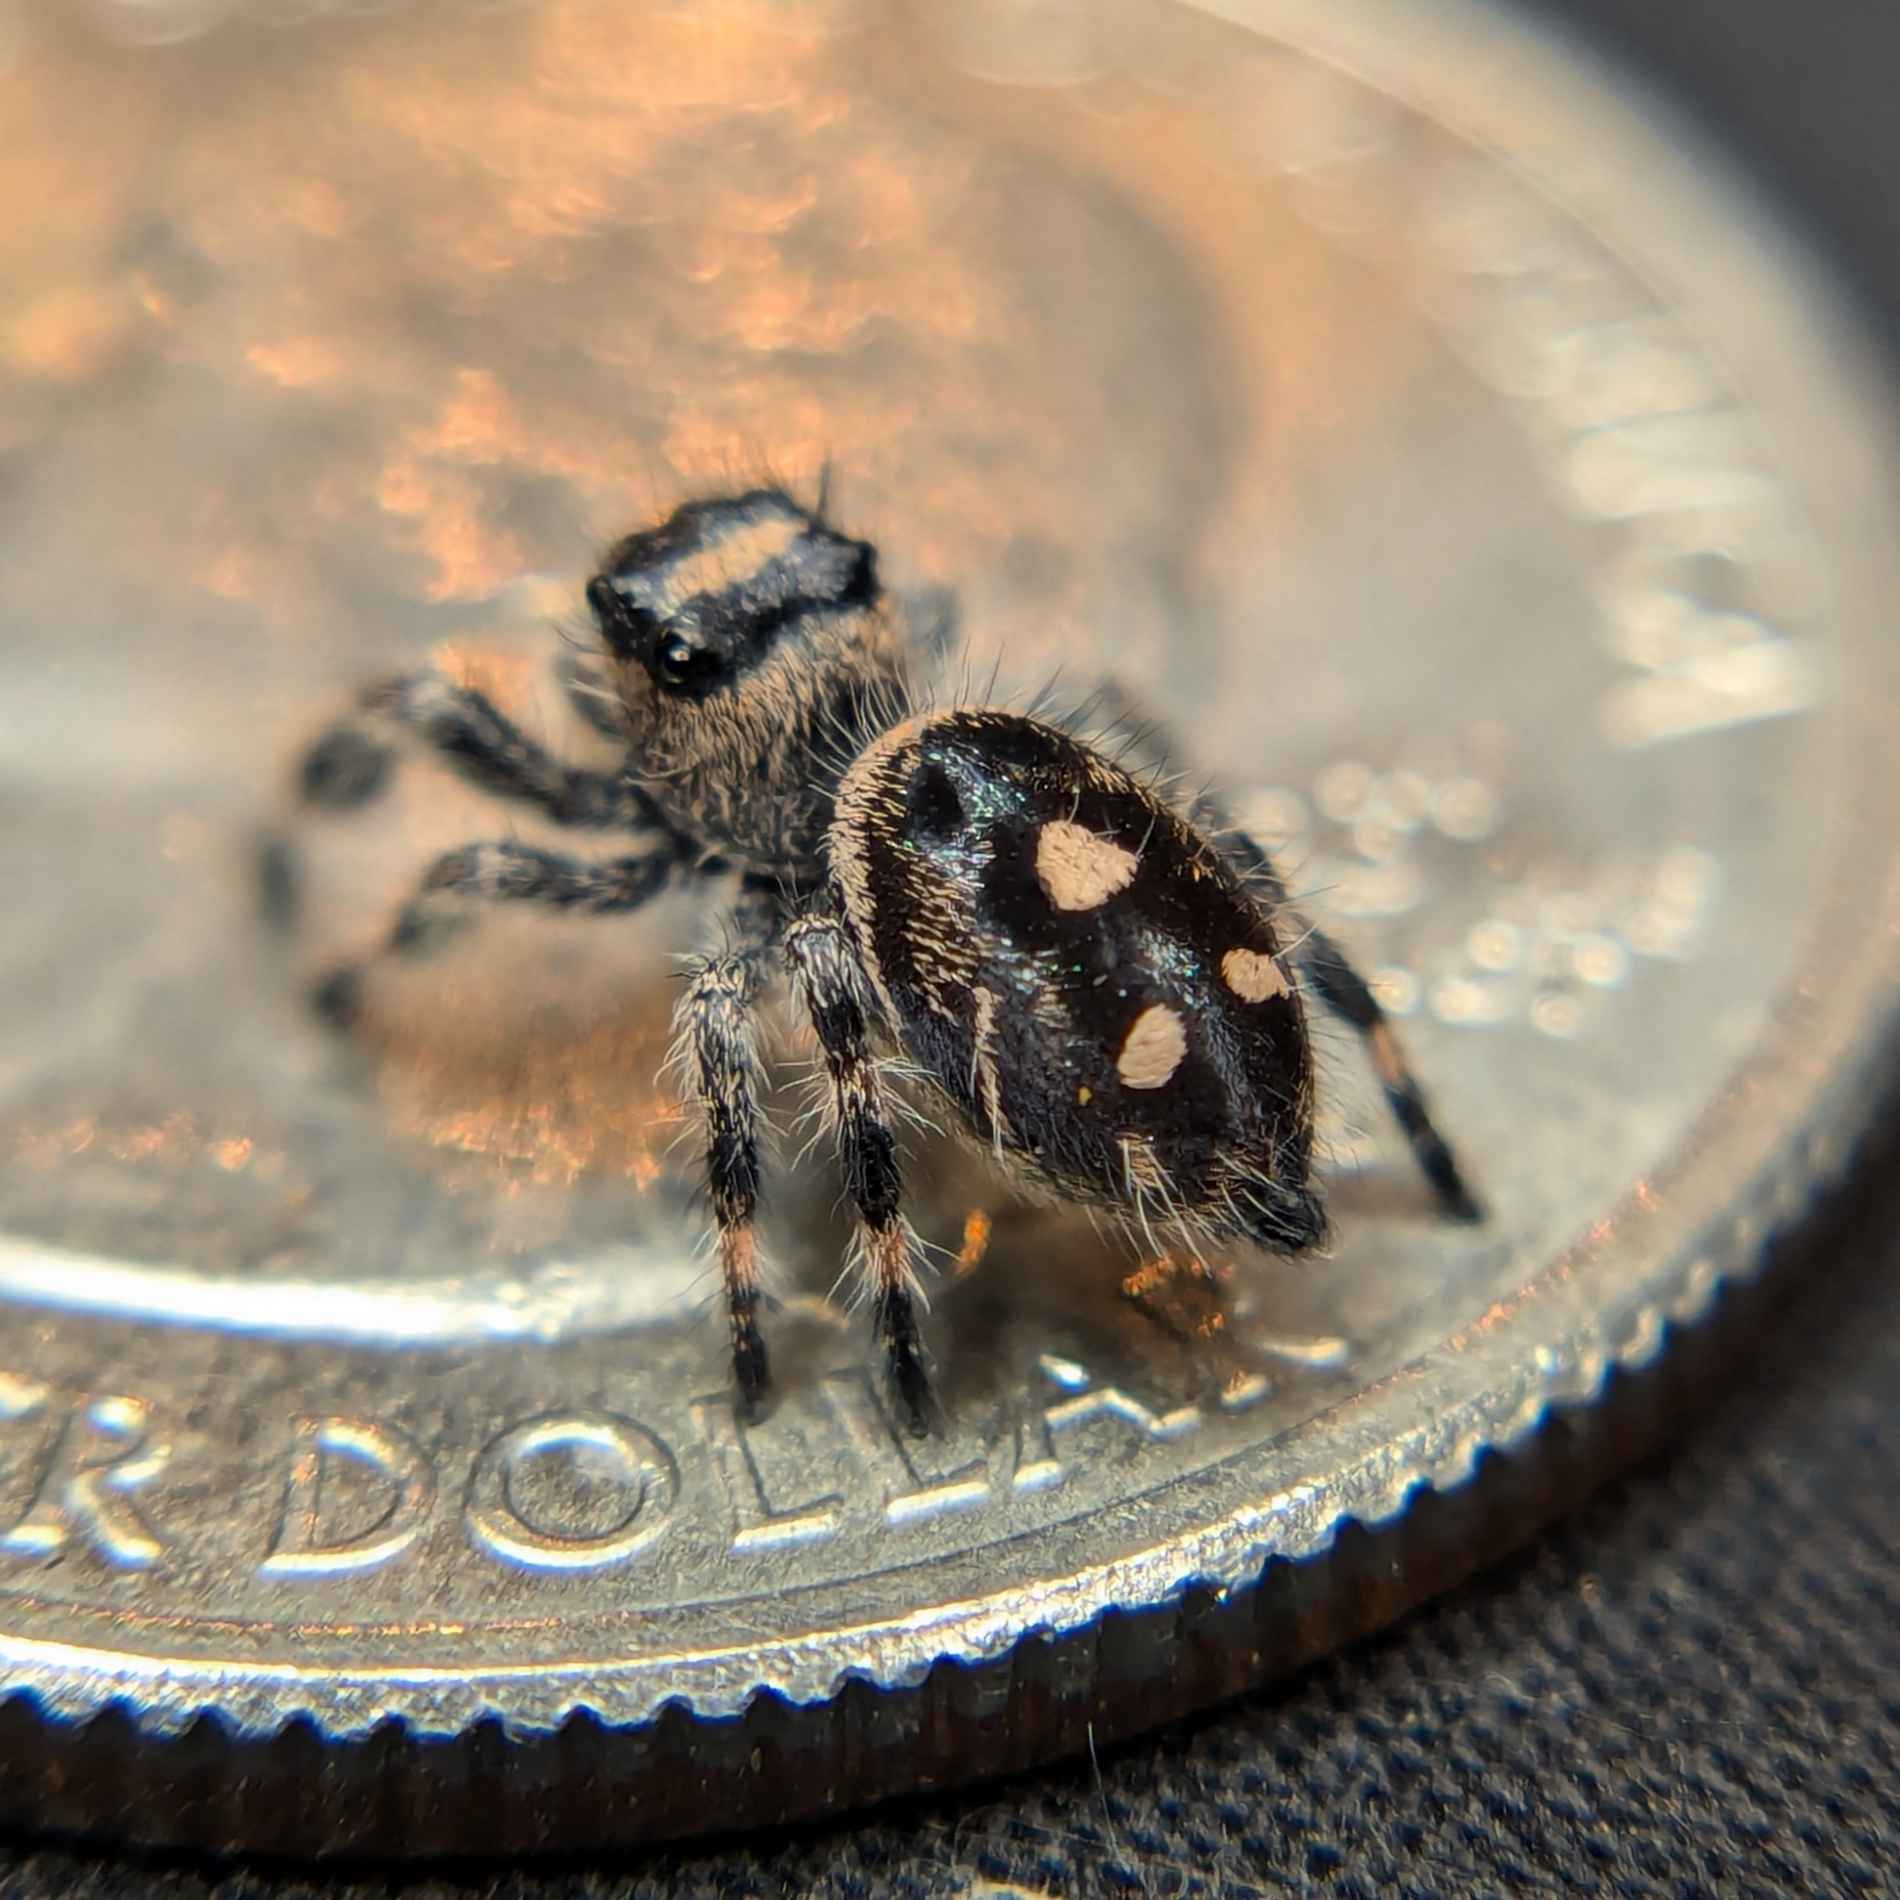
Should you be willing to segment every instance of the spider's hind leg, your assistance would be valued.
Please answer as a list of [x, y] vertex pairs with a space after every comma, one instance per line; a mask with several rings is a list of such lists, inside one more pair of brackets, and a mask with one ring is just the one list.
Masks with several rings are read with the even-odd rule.
[[[1392, 1111], [1444, 1216], [1463, 1223], [1481, 1220], [1484, 1214], [1444, 1136], [1434, 1122], [1423, 1089], [1386, 1014], [1366, 982], [1334, 941], [1300, 915], [1269, 852], [1232, 820], [1223, 803], [1205, 791], [1189, 805], [1193, 819], [1213, 834], [1224, 857], [1265, 894], [1288, 945], [1286, 953], [1323, 1005], [1358, 1034]], [[1111, 681], [1096, 697], [1097, 713], [1124, 731], [1132, 748], [1150, 769], [1166, 773], [1174, 763], [1174, 745], [1163, 725], [1148, 718], [1132, 695]]]
[[1389, 1020], [1364, 978], [1332, 939], [1297, 913], [1270, 855], [1246, 832], [1225, 823], [1222, 809], [1205, 796], [1197, 803], [1196, 816], [1219, 830], [1221, 850], [1265, 891], [1277, 918], [1290, 926], [1291, 942], [1285, 953], [1323, 1005], [1357, 1033], [1403, 1135], [1443, 1214], [1448, 1219], [1468, 1223], [1483, 1219], [1483, 1211], [1448, 1144], [1432, 1117], [1424, 1091]]
[[1291, 956], [1324, 1005], [1356, 1031], [1385, 1093], [1390, 1108], [1446, 1218], [1466, 1223], [1483, 1219], [1483, 1210], [1467, 1183], [1447, 1141], [1434, 1123], [1422, 1088], [1389, 1021], [1367, 983], [1332, 939], [1311, 926]]

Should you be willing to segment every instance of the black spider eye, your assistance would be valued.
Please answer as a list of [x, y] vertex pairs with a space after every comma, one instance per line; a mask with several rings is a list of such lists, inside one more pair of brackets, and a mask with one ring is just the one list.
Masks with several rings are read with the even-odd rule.
[[717, 682], [724, 670], [724, 663], [719, 655], [703, 647], [694, 646], [678, 634], [669, 634], [660, 641], [654, 660], [654, 676], [663, 687], [684, 692], [703, 692]]

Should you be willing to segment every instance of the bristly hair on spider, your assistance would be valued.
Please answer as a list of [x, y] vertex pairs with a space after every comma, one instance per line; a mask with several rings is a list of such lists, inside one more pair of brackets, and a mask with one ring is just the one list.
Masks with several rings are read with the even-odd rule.
[[[585, 590], [600, 658], [565, 670], [580, 715], [625, 752], [613, 771], [562, 766], [483, 697], [426, 670], [379, 683], [304, 758], [297, 783], [308, 805], [351, 810], [378, 798], [389, 779], [389, 728], [420, 736], [478, 785], [571, 829], [624, 840], [622, 854], [592, 861], [503, 839], [466, 846], [435, 861], [389, 937], [391, 954], [421, 955], [472, 909], [502, 902], [612, 917], [684, 884], [732, 892], [718, 951], [690, 960], [676, 1010], [673, 1061], [696, 1117], [740, 1397], [755, 1412], [770, 1390], [757, 1229], [766, 1148], [754, 1016], [775, 976], [784, 975], [816, 1040], [822, 1109], [858, 1226], [848, 1270], [866, 1295], [900, 1407], [915, 1430], [928, 1430], [933, 1397], [917, 1320], [920, 1244], [903, 1212], [900, 1074], [1023, 1188], [1108, 1216], [1153, 1245], [1249, 1243], [1286, 1256], [1315, 1249], [1327, 1227], [1312, 1175], [1315, 1088], [1308, 997], [1355, 1029], [1443, 1215], [1473, 1221], [1480, 1211], [1373, 992], [1331, 939], [1297, 914], [1270, 856], [1206, 793], [1188, 797], [1053, 718], [974, 702], [932, 703], [919, 676], [932, 654], [882, 588], [876, 550], [775, 485], [694, 500], [612, 545]], [[350, 967], [318, 985], [318, 1005], [345, 1024], [359, 1007], [368, 973]]]

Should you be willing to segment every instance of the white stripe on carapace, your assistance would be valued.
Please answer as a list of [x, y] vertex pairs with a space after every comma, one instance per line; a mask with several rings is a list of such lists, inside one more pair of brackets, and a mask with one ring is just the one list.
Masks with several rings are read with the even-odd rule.
[[805, 530], [806, 522], [796, 517], [773, 515], [755, 522], [740, 524], [714, 542], [659, 569], [658, 578], [665, 599], [661, 612], [675, 611], [696, 596], [719, 593], [748, 580], [784, 552]]

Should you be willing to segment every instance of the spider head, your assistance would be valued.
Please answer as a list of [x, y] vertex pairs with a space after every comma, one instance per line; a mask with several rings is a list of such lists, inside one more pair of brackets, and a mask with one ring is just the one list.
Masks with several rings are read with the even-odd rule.
[[741, 691], [790, 631], [808, 638], [812, 618], [873, 606], [878, 596], [875, 551], [870, 544], [842, 536], [778, 489], [759, 488], [734, 497], [689, 502], [657, 527], [632, 534], [614, 546], [586, 593], [604, 645], [623, 671], [623, 694], [641, 673], [660, 700], [691, 702]]

